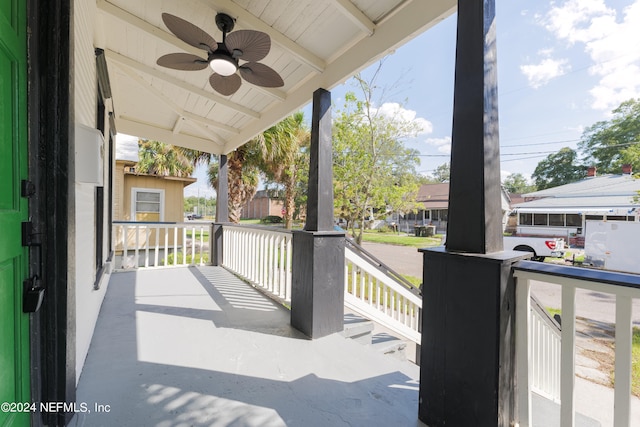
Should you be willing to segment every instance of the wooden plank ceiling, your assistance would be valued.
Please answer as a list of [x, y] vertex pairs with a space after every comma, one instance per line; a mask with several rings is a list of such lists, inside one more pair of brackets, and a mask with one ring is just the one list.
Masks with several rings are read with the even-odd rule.
[[[218, 154], [229, 153], [271, 125], [310, 102], [314, 90], [321, 87], [330, 90], [376, 60], [455, 12], [456, 0], [220, 0], [97, 0], [96, 46], [105, 50], [112, 90], [115, 119], [118, 132]], [[239, 90], [231, 96], [221, 96], [209, 86], [210, 68], [199, 71], [179, 71], [157, 66], [156, 59], [168, 53], [183, 52], [206, 56], [203, 51], [183, 42], [171, 33], [162, 21], [163, 11], [188, 21], [206, 31], [218, 42], [223, 37], [215, 22], [216, 13], [224, 12], [236, 20], [234, 30], [249, 29], [267, 33], [271, 38], [271, 51], [261, 62], [276, 70], [284, 80], [284, 86], [279, 88], [262, 88], [243, 81]]]

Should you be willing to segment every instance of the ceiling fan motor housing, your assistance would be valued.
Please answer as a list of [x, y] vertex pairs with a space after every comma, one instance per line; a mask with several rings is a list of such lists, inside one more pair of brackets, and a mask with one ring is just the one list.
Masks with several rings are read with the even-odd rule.
[[223, 32], [223, 37], [226, 36], [226, 33], [232, 31], [235, 25], [235, 20], [228, 15], [223, 13], [218, 13], [215, 18], [216, 24], [219, 29]]

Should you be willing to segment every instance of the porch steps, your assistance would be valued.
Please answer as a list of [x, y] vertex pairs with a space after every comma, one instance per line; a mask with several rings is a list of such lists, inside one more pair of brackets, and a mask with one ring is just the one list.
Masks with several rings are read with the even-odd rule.
[[344, 330], [340, 333], [346, 338], [350, 338], [363, 345], [368, 346], [376, 352], [391, 356], [403, 361], [408, 360], [405, 351], [407, 346], [407, 342], [396, 337], [385, 331], [380, 331], [380, 326], [369, 320], [354, 313], [345, 313], [344, 320]]

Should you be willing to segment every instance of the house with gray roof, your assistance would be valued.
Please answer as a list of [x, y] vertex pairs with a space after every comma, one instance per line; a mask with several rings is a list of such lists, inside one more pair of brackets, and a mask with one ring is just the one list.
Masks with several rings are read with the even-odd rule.
[[512, 215], [517, 215], [517, 235], [538, 235], [564, 237], [569, 243], [579, 246], [583, 243], [583, 231], [587, 220], [626, 221], [640, 221], [640, 179], [633, 175], [630, 168], [625, 168], [624, 174], [596, 176], [595, 168], [590, 168], [588, 175], [585, 179], [572, 183], [531, 193], [524, 194], [525, 202], [514, 205]]

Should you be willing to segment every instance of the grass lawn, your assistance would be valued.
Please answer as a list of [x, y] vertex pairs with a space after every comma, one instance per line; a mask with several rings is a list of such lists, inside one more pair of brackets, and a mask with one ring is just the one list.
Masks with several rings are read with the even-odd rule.
[[365, 231], [363, 234], [363, 241], [370, 242], [405, 246], [418, 247], [418, 248], [432, 246], [437, 246], [441, 244], [442, 238], [440, 234], [433, 237], [416, 237], [412, 235], [408, 235], [403, 233], [398, 234], [396, 233], [384, 233], [376, 231]]
[[[632, 367], [631, 372], [632, 384], [631, 386], [633, 395], [640, 397], [640, 328], [634, 326], [633, 330], [632, 343]], [[546, 310], [550, 313], [552, 317], [556, 314], [561, 314], [561, 309], [546, 307]], [[612, 359], [609, 364], [612, 370], [610, 374], [613, 386], [613, 380], [614, 374], [613, 370], [614, 362]]]
[[406, 275], [402, 275], [405, 279], [413, 285], [417, 287], [419, 287], [422, 283], [422, 278], [419, 278], [414, 276]]
[[240, 225], [259, 225], [260, 223], [260, 219], [241, 219], [240, 221]]

